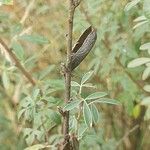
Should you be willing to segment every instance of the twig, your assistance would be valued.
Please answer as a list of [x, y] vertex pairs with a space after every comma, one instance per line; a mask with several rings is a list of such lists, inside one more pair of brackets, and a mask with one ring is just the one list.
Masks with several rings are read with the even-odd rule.
[[140, 127], [141, 126], [137, 125], [135, 126], [126, 133], [118, 142], [116, 146], [118, 147], [130, 134]]
[[21, 24], [24, 24], [25, 22], [25, 21], [29, 15], [30, 12], [33, 7], [35, 0], [32, 0], [28, 6], [26, 7], [25, 12], [23, 16], [20, 21]]
[[[73, 24], [73, 20], [75, 9], [79, 4], [81, 2], [77, 0], [69, 0], [69, 10], [68, 27], [68, 31], [67, 48], [67, 59], [66, 63], [65, 78], [65, 103], [67, 104], [70, 100], [71, 84], [71, 67], [72, 45], [72, 40]], [[63, 122], [63, 130], [64, 140], [63, 145], [61, 149], [64, 150], [70, 150], [71, 148], [69, 133], [69, 111], [66, 111], [64, 116], [63, 117], [64, 121]]]
[[29, 81], [34, 87], [36, 84], [36, 82], [31, 75], [22, 65], [16, 56], [12, 51], [12, 50], [8, 48], [8, 47], [2, 39], [0, 39], [0, 43], [4, 48], [5, 50], [9, 55], [15, 64], [18, 68], [24, 75]]
[[[69, 18], [68, 22], [69, 26], [68, 27], [68, 33], [67, 50], [67, 60], [66, 64], [65, 81], [65, 103], [68, 103], [70, 99], [71, 82], [71, 66], [68, 64], [71, 64], [72, 44], [72, 38], [73, 24], [74, 10], [75, 10], [73, 6], [73, 0], [69, 0]], [[65, 138], [68, 137], [69, 133], [69, 111], [68, 111], [65, 113], [63, 127], [64, 141], [63, 143], [64, 145], [62, 149], [65, 150], [70, 149], [70, 142], [69, 138]]]

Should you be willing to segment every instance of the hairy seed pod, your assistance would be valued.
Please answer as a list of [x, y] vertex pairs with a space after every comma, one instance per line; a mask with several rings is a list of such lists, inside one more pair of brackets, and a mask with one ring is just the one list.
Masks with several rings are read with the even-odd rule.
[[91, 50], [94, 45], [97, 38], [96, 30], [90, 26], [90, 27], [85, 30], [83, 34], [82, 34], [77, 42], [77, 43], [74, 47], [72, 51], [72, 58], [71, 67], [71, 71], [73, 70], [81, 63]]

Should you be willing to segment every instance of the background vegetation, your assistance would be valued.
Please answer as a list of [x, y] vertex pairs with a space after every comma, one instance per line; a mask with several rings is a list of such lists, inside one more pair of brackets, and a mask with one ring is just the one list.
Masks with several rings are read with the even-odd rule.
[[[77, 133], [77, 137], [80, 142], [80, 150], [90, 149], [97, 150], [148, 150], [150, 147], [149, 137], [150, 138], [149, 126], [150, 112], [150, 99], [149, 95], [150, 89], [149, 83], [150, 67], [150, 60], [149, 56], [150, 52], [150, 0], [134, 0], [130, 1], [120, 0], [83, 0], [80, 5], [76, 10], [74, 18], [73, 39], [74, 44], [83, 31], [92, 24], [97, 30], [97, 40], [94, 47], [86, 59], [81, 63], [80, 67], [73, 72], [72, 94], [76, 102], [73, 106], [65, 106], [67, 110], [71, 110], [70, 125], [70, 133]], [[0, 149], [5, 150], [40, 149], [48, 147], [50, 149], [56, 149], [56, 146], [62, 138], [61, 130], [62, 118], [57, 109], [58, 106], [64, 107], [63, 101], [64, 97], [64, 81], [62, 73], [61, 75], [60, 63], [66, 61], [66, 42], [68, 11], [68, 2], [64, 0], [15, 0], [11, 6], [11, 1], [2, 0], [0, 8], [0, 36], [15, 54], [21, 63], [30, 73], [36, 80], [36, 85], [33, 86], [24, 76], [16, 66], [2, 45], [0, 45], [1, 54], [0, 57]], [[88, 114], [88, 107], [84, 106], [85, 109], [79, 120], [77, 116], [78, 108], [74, 108], [79, 105], [78, 99], [86, 100], [87, 96], [96, 92], [97, 99], [108, 94], [105, 103], [116, 104], [120, 105], [112, 105], [100, 103], [95, 103], [90, 107], [93, 123], [91, 128], [91, 119]], [[44, 94], [40, 96], [40, 88]]]

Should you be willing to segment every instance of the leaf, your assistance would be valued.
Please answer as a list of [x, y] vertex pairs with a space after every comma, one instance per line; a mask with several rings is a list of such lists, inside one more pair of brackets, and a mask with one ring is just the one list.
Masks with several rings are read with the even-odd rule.
[[46, 81], [44, 81], [45, 85], [49, 85], [53, 88], [59, 90], [65, 89], [64, 88], [64, 81], [61, 79], [50, 79]]
[[120, 105], [121, 103], [114, 99], [106, 98], [101, 98], [97, 100], [95, 100], [88, 104], [95, 103], [103, 103], [115, 105]]
[[141, 0], [133, 0], [130, 2], [126, 4], [128, 5], [126, 5], [124, 10], [127, 11], [128, 11], [133, 7], [137, 5], [140, 1]]
[[142, 80], [146, 80], [150, 75], [150, 67], [147, 67], [144, 71], [142, 75]]
[[25, 56], [24, 51], [24, 50], [22, 46], [19, 42], [13, 42], [12, 45], [12, 47], [17, 57], [21, 60], [25, 59], [24, 58], [24, 54]]
[[149, 20], [145, 20], [145, 21], [140, 22], [136, 24], [133, 28], [134, 29], [135, 29], [149, 22], [147, 21]]
[[46, 147], [45, 145], [41, 144], [38, 144], [31, 146], [24, 149], [25, 150], [40, 150]]
[[85, 98], [85, 100], [97, 99], [103, 97], [107, 95], [107, 93], [103, 92], [96, 92], [92, 94]]
[[150, 67], [150, 63], [146, 63], [146, 66], [149, 67]]
[[26, 110], [25, 108], [24, 108], [20, 110], [18, 114], [18, 121], [20, 118]]
[[[43, 131], [35, 130], [34, 133], [36, 136], [37, 140], [42, 141], [44, 137], [43, 136]], [[42, 122], [41, 119], [39, 123], [38, 121], [39, 126], [38, 127], [42, 125]], [[47, 128], [46, 127], [46, 129], [47, 129]]]
[[82, 101], [78, 100], [74, 100], [72, 101], [65, 106], [64, 109], [65, 111], [69, 111], [75, 108], [76, 106], [77, 108]]
[[[42, 117], [45, 115], [43, 111], [39, 112], [41, 113], [36, 113], [34, 116], [33, 120], [34, 128], [35, 129], [36, 129], [42, 126], [43, 125], [44, 127], [45, 123], [44, 118], [46, 117]], [[34, 134], [38, 133], [36, 131], [36, 130], [35, 130]], [[47, 114], [49, 114], [50, 115], [48, 111], [47, 110]], [[38, 132], [39, 132], [39, 131], [38, 130]], [[38, 137], [39, 137], [39, 136], [38, 135]]]
[[35, 136], [33, 132], [31, 134], [30, 133], [26, 139], [26, 143], [29, 145], [30, 145], [34, 142], [35, 138]]
[[8, 75], [6, 71], [3, 71], [2, 76], [2, 80], [4, 88], [7, 89], [9, 88], [10, 83]]
[[21, 36], [20, 35], [20, 39], [24, 40], [37, 44], [46, 44], [50, 42], [44, 37], [40, 35], [35, 34], [37, 35], [29, 35], [25, 34]]
[[[150, 107], [148, 107], [145, 113], [144, 120], [145, 120], [149, 121], [150, 119]], [[150, 125], [149, 128], [150, 130]]]
[[135, 19], [134, 22], [137, 22], [146, 20], [147, 18], [143, 15], [144, 16], [140, 16]]
[[13, 0], [0, 0], [0, 6], [1, 4], [8, 5], [13, 5]]
[[23, 131], [23, 137], [25, 137], [29, 135], [30, 133], [31, 135], [32, 129], [30, 128], [24, 128]]
[[142, 100], [141, 105], [150, 106], [150, 96], [148, 97], [146, 97]]
[[46, 96], [42, 98], [47, 101], [49, 105], [56, 105], [54, 106], [58, 105], [57, 106], [61, 103], [62, 103], [62, 99], [61, 99], [54, 97], [50, 96]]
[[150, 42], [149, 42], [147, 43], [146, 43], [140, 46], [140, 50], [149, 50], [150, 48]]
[[74, 116], [70, 116], [70, 120], [69, 127], [71, 132], [76, 132], [78, 130], [77, 127], [77, 123], [78, 125], [76, 117], [73, 115]]
[[148, 92], [150, 92], [150, 85], [145, 85], [143, 89]]
[[145, 14], [149, 19], [150, 17], [150, 0], [144, 0], [143, 9]]
[[80, 86], [77, 82], [73, 81], [71, 81], [71, 86], [77, 87], [81, 87]]
[[128, 68], [131, 68], [135, 67], [140, 66], [149, 62], [150, 62], [150, 58], [143, 57], [135, 59], [128, 64]]
[[50, 117], [57, 125], [61, 123], [61, 118], [59, 114], [53, 111], [52, 112], [50, 115]]
[[133, 109], [133, 115], [136, 120], [139, 116], [141, 112], [141, 108], [140, 105], [136, 105]]
[[29, 106], [33, 100], [32, 99], [30, 96], [25, 97], [20, 103], [20, 106], [25, 108]]
[[36, 100], [40, 92], [40, 89], [34, 89], [33, 94], [33, 99]]
[[92, 76], [93, 72], [94, 71], [91, 71], [87, 73], [82, 77], [81, 82], [81, 84], [83, 84]]
[[78, 138], [81, 139], [83, 135], [88, 128], [86, 124], [81, 124], [78, 130]]
[[91, 109], [92, 117], [94, 123], [96, 124], [99, 120], [99, 113], [96, 106], [93, 104], [90, 105]]
[[87, 84], [83, 84], [82, 87], [92, 88], [96, 88], [96, 86], [94, 85], [91, 84], [93, 83], [85, 83]]
[[87, 101], [84, 101], [83, 106], [83, 115], [85, 123], [88, 127], [91, 127], [92, 125], [92, 117], [90, 109], [87, 103], [85, 102]]

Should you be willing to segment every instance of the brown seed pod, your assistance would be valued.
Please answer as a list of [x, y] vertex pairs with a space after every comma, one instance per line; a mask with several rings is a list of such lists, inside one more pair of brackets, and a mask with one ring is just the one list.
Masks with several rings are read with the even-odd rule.
[[90, 27], [86, 29], [80, 37], [78, 41], [77, 40], [77, 44], [74, 47], [72, 51], [72, 58], [71, 67], [71, 71], [73, 70], [81, 63], [91, 50], [95, 43], [97, 38], [96, 30], [90, 26]]

